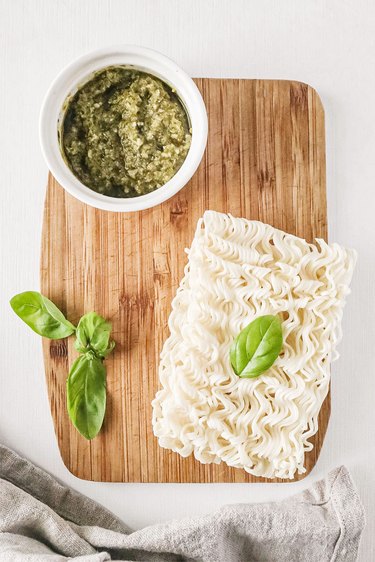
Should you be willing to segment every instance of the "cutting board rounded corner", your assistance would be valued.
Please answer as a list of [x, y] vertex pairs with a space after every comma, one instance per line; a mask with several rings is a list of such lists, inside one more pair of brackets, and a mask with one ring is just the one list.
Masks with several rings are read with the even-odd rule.
[[293, 80], [289, 83], [295, 86], [301, 86], [306, 88], [310, 91], [314, 98], [314, 102], [325, 115], [325, 110], [323, 102], [321, 96], [316, 88], [310, 84], [306, 82], [298, 80]]

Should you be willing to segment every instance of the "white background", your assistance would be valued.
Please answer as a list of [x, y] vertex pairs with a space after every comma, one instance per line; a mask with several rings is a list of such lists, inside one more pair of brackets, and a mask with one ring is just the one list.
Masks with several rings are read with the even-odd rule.
[[[1, 231], [0, 322], [1, 338], [0, 397], [0, 441], [26, 456], [66, 483], [104, 504], [134, 529], [170, 518], [209, 512], [228, 502], [255, 502], [281, 499], [299, 491], [338, 465], [346, 464], [352, 473], [367, 511], [368, 525], [363, 537], [360, 560], [368, 562], [375, 559], [375, 375], [374, 368], [375, 346], [375, 249], [374, 245], [375, 201], [375, 3], [362, 0], [108, 0], [0, 0], [0, 223]], [[310, 83], [319, 92], [326, 110], [328, 207], [330, 239], [358, 250], [359, 260], [344, 317], [344, 338], [340, 348], [341, 356], [332, 368], [332, 414], [325, 443], [317, 466], [308, 478], [297, 484], [191, 485], [104, 484], [79, 481], [68, 472], [60, 459], [53, 430], [45, 384], [40, 339], [19, 322], [8, 306], [9, 297], [20, 291], [39, 288], [39, 257], [43, 202], [47, 173], [38, 144], [38, 115], [43, 95], [58, 71], [73, 59], [88, 50], [117, 43], [133, 43], [152, 47], [170, 56], [192, 76], [296, 79]]]

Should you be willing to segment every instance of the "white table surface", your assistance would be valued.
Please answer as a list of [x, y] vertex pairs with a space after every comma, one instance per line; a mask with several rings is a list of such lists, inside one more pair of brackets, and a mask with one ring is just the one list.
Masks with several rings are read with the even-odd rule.
[[[0, 390], [0, 441], [26, 456], [61, 480], [105, 505], [134, 529], [171, 518], [210, 512], [229, 502], [255, 502], [277, 500], [301, 490], [336, 466], [345, 463], [351, 471], [366, 508], [368, 523], [363, 537], [360, 560], [368, 562], [375, 559], [375, 405], [375, 378], [373, 357], [375, 352], [375, 244], [375, 3], [359, 0], [177, 0], [0, 0], [0, 178], [1, 192], [0, 215], [1, 241], [0, 311], [1, 349]], [[40, 339], [23, 326], [10, 309], [8, 301], [16, 292], [39, 288], [39, 257], [42, 214], [47, 169], [41, 155], [38, 139], [38, 115], [43, 95], [58, 71], [77, 56], [89, 50], [117, 43], [132, 43], [152, 47], [172, 57], [192, 76], [296, 79], [307, 82], [319, 91], [326, 111], [328, 209], [330, 239], [358, 249], [359, 259], [343, 322], [344, 338], [340, 347], [341, 357], [332, 368], [332, 414], [321, 456], [312, 474], [299, 484], [220, 484], [212, 485], [92, 483], [78, 480], [69, 473], [61, 461], [54, 434], [45, 385]]]

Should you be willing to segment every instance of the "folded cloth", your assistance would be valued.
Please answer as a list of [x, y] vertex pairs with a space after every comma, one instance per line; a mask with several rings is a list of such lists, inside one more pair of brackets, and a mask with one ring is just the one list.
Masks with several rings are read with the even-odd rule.
[[356, 561], [360, 538], [365, 522], [363, 507], [348, 471], [342, 466], [330, 472], [326, 478], [313, 485], [310, 489], [281, 502], [257, 504], [240, 504], [224, 507], [211, 515], [184, 519], [156, 525], [133, 532], [107, 510], [90, 499], [69, 488], [6, 447], [0, 446], [0, 562], [59, 562], [70, 560], [85, 562], [101, 562], [112, 560], [159, 562], [164, 561], [238, 562], [257, 561], [292, 562], [296, 561], [321, 562], [330, 561], [349, 562]]

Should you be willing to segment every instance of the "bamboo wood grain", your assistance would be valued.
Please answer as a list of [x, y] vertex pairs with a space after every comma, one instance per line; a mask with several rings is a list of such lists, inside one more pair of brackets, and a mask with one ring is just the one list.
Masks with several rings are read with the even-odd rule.
[[[284, 81], [197, 79], [197, 83], [205, 99], [209, 118], [209, 138], [206, 152], [198, 171], [188, 185], [172, 199], [153, 209], [129, 214], [108, 213], [88, 207], [67, 194], [50, 175], [46, 195], [41, 256], [41, 290], [59, 306], [74, 323], [85, 311], [94, 310], [111, 320], [117, 348], [106, 362], [107, 372], [108, 406], [103, 431], [91, 443], [83, 439], [69, 422], [65, 405], [65, 382], [69, 367], [75, 356], [72, 339], [54, 342], [43, 341], [47, 387], [56, 434], [63, 461], [69, 470], [80, 478], [98, 481], [141, 482], [266, 482], [239, 470], [222, 465], [203, 465], [192, 458], [183, 459], [174, 453], [161, 449], [153, 435], [151, 421], [151, 402], [158, 387], [157, 367], [160, 350], [168, 334], [167, 323], [171, 302], [180, 281], [186, 261], [185, 248], [190, 246], [197, 220], [207, 208], [262, 221], [311, 241], [316, 237], [327, 238], [324, 111], [316, 91], [304, 83]], [[314, 449], [306, 456], [307, 475], [316, 463], [325, 435], [330, 413], [330, 399], [328, 395], [319, 414], [319, 431], [313, 439]]]

